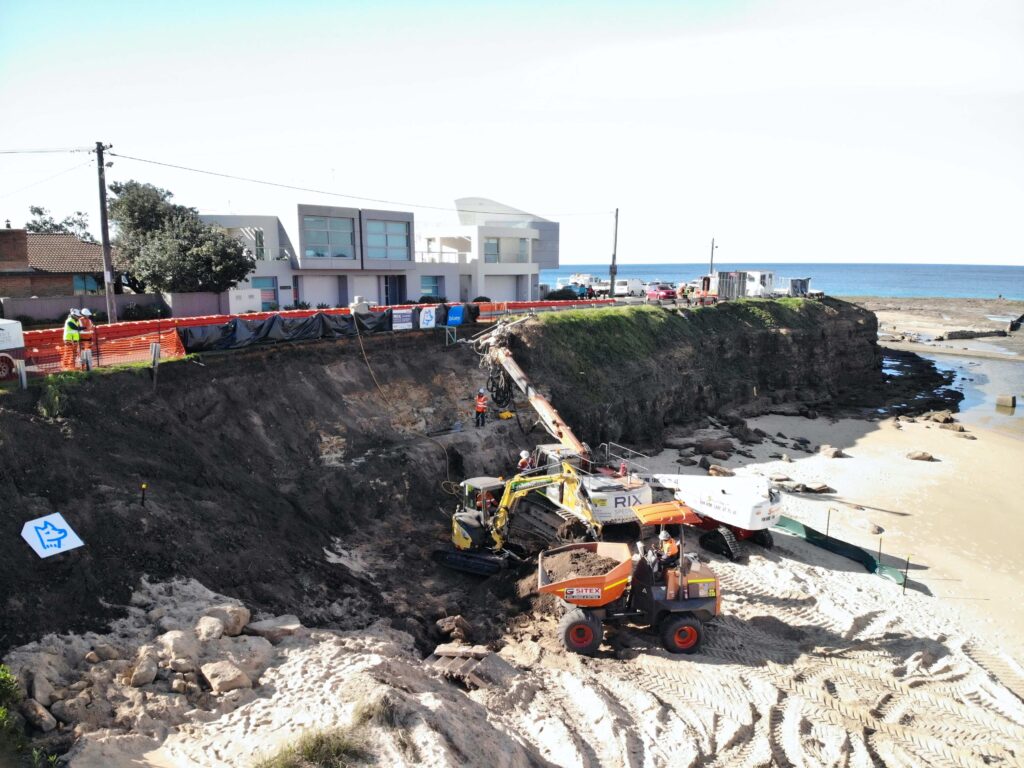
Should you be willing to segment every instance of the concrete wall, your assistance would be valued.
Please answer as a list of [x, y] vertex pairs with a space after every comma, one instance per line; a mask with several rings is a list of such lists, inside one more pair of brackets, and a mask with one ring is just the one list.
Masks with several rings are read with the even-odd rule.
[[318, 303], [325, 303], [332, 307], [341, 305], [345, 299], [341, 296], [341, 287], [339, 281], [339, 275], [335, 274], [321, 275], [311, 274], [307, 271], [301, 275], [300, 286], [300, 300], [315, 308]]
[[[65, 296], [41, 298], [0, 298], [4, 318], [12, 319], [22, 315], [38, 320], [63, 319], [71, 308], [88, 308], [94, 312], [106, 312], [106, 301], [104, 295], [83, 295], [79, 296], [65, 295]], [[143, 306], [165, 306], [162, 296], [155, 294], [125, 294], [113, 296], [119, 313], [126, 304], [134, 303]]]
[[353, 274], [348, 277], [349, 291], [349, 301], [354, 301], [356, 296], [362, 296], [368, 303], [375, 304], [382, 299], [380, 290], [378, 277], [375, 275]]
[[166, 293], [162, 294], [163, 301], [170, 310], [173, 317], [188, 317], [223, 314], [228, 311], [227, 293], [221, 294], [210, 292], [196, 292], [194, 293]]
[[531, 221], [530, 227], [538, 232], [539, 238], [533, 241], [533, 261], [542, 269], [556, 269], [559, 265], [559, 243], [560, 231], [558, 222]]

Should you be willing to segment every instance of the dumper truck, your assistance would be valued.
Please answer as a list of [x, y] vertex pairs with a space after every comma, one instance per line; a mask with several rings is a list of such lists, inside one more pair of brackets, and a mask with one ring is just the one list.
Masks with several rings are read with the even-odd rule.
[[[584, 542], [564, 545], [541, 553], [538, 560], [538, 592], [557, 596], [567, 608], [558, 626], [560, 640], [568, 651], [585, 655], [593, 655], [603, 642], [605, 624], [631, 624], [645, 626], [658, 633], [663, 647], [671, 653], [693, 653], [699, 649], [704, 636], [704, 623], [720, 614], [721, 598], [719, 579], [708, 566], [691, 557], [681, 555], [674, 567], [660, 567], [656, 553], [638, 544], [636, 553], [625, 543]], [[560, 553], [587, 552], [617, 563], [602, 574], [575, 576], [558, 580], [549, 573], [547, 565]]]

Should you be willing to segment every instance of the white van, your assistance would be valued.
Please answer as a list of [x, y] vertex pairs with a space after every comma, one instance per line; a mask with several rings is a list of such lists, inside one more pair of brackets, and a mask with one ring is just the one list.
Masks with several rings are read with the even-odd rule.
[[634, 278], [629, 278], [625, 279], [619, 279], [615, 280], [614, 297], [640, 297], [645, 295], [644, 285], [641, 280]]

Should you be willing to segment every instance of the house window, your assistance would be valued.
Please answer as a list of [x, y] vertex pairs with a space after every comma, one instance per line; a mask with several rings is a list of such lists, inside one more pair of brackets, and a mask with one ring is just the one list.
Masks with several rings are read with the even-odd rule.
[[73, 285], [74, 295], [92, 295], [101, 293], [101, 287], [99, 282], [95, 276], [91, 275], [73, 275]]
[[256, 229], [254, 232], [255, 258], [258, 260], [266, 260], [266, 254], [264, 240], [264, 233], [262, 229]]
[[500, 258], [500, 242], [499, 238], [485, 238], [484, 247], [485, 263], [497, 263]]
[[367, 220], [366, 226], [367, 238], [366, 244], [367, 248], [366, 252], [367, 258], [375, 259], [410, 260], [409, 247], [409, 222], [395, 221]]
[[277, 277], [253, 277], [251, 281], [253, 288], [260, 290], [261, 308], [264, 311], [271, 311], [279, 309], [277, 286]]
[[525, 263], [529, 261], [529, 243], [527, 238], [520, 238], [519, 241], [518, 262]]
[[428, 296], [437, 297], [440, 295], [439, 284], [439, 276], [421, 276], [420, 280], [421, 286], [420, 290], [421, 296]]
[[354, 219], [348, 218], [303, 216], [303, 227], [304, 256], [315, 258], [340, 258], [355, 259], [354, 238]]

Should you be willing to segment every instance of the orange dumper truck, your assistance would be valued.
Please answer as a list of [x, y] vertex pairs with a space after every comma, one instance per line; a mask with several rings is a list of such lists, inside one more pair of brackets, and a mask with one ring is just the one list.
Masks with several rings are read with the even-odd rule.
[[[681, 555], [672, 566], [661, 566], [656, 554], [638, 545], [639, 553], [633, 555], [627, 543], [586, 542], [565, 545], [540, 553], [538, 564], [539, 593], [557, 595], [568, 607], [559, 624], [559, 635], [567, 651], [588, 655], [595, 653], [603, 640], [605, 623], [624, 623], [648, 626], [658, 633], [664, 647], [671, 653], [693, 653], [700, 647], [704, 633], [704, 624], [720, 613], [721, 597], [719, 580], [708, 566]], [[554, 580], [545, 565], [558, 554], [584, 551], [619, 563], [602, 574]]]

